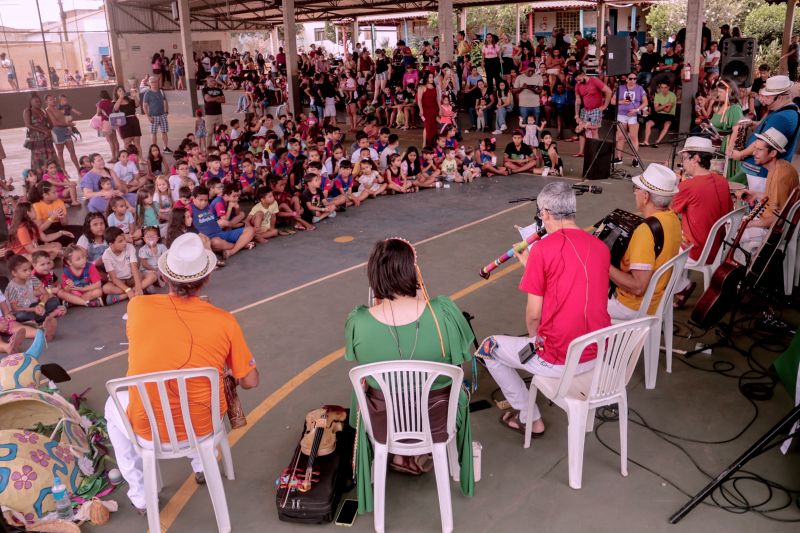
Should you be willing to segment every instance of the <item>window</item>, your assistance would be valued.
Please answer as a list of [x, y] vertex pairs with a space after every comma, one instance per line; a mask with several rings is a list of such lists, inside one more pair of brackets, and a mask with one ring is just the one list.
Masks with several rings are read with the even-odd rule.
[[566, 35], [573, 35], [575, 31], [580, 31], [579, 16], [579, 12], [556, 12], [556, 27], [560, 28], [564, 28]]
[[314, 41], [317, 42], [324, 41], [326, 37], [325, 36], [325, 32], [324, 28], [316, 28], [318, 29], [314, 29]]

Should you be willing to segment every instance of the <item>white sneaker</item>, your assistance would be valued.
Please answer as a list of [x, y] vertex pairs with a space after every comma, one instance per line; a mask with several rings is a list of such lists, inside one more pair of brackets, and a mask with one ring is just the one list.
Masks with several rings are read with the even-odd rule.
[[500, 130], [504, 132], [505, 131], [507, 130], [507, 126], [505, 124], [500, 127]]
[[498, 135], [504, 132], [500, 129], [497, 129], [492, 132], [494, 135]]
[[470, 130], [466, 129], [462, 132], [465, 134], [469, 133], [469, 131]]

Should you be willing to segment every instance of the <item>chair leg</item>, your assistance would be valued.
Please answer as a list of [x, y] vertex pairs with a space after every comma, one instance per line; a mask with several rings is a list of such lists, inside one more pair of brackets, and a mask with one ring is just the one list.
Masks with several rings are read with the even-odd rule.
[[163, 483], [163, 479], [159, 461], [157, 459], [154, 461], [155, 465], [157, 484], [157, 491], [159, 494], [162, 490], [164, 485]]
[[705, 268], [702, 270], [704, 287], [704, 292], [707, 290], [710, 285], [712, 272], [710, 268]]
[[[667, 306], [662, 321], [662, 325], [665, 349], [665, 364], [667, 373], [672, 373], [673, 343], [673, 309], [671, 306]], [[661, 331], [659, 330], [655, 335], [660, 335]], [[660, 343], [656, 345], [660, 347]]]
[[456, 442], [456, 437], [454, 436], [447, 445], [447, 454], [449, 467], [451, 476], [455, 482], [460, 482], [460, 466], [458, 460], [458, 452]]
[[226, 478], [230, 481], [234, 481], [235, 477], [231, 451], [227, 436], [223, 436], [219, 445], [223, 468], [225, 473]]
[[661, 319], [650, 331], [649, 336], [646, 342], [644, 350], [645, 360], [645, 383], [646, 389], [652, 389], [655, 387], [658, 368], [658, 362], [660, 347]]
[[582, 472], [587, 416], [587, 411], [579, 407], [568, 410], [568, 454], [569, 476], [569, 484], [572, 489], [580, 489], [582, 480]]
[[453, 521], [450, 488], [450, 481], [447, 469], [446, 447], [441, 444], [434, 444], [432, 451], [437, 487], [442, 527], [442, 533], [451, 533], [453, 530]]
[[198, 451], [202, 464], [207, 486], [210, 496], [217, 523], [219, 533], [229, 533], [231, 530], [230, 518], [222, 479], [216, 457], [215, 448], [210, 438], [207, 443], [201, 444]]
[[529, 390], [526, 422], [525, 427], [524, 448], [530, 448], [532, 430], [533, 414], [534, 407], [538, 390], [532, 380]]
[[154, 452], [147, 450], [143, 450], [142, 457], [145, 492], [145, 497], [147, 513], [148, 527], [150, 531], [161, 532], [158, 497], [158, 467]]
[[384, 529], [385, 499], [386, 476], [387, 472], [388, 448], [384, 445], [376, 444], [374, 446], [373, 469], [374, 530], [378, 533], [383, 533]]
[[623, 394], [618, 403], [618, 415], [620, 435], [620, 451], [621, 473], [624, 477], [628, 475], [627, 463], [628, 457], [628, 444], [627, 440], [628, 434], [628, 412], [627, 399], [623, 390]]
[[588, 433], [593, 431], [594, 422], [595, 418], [595, 413], [596, 409], [591, 409], [587, 411], [586, 424], [586, 432]]

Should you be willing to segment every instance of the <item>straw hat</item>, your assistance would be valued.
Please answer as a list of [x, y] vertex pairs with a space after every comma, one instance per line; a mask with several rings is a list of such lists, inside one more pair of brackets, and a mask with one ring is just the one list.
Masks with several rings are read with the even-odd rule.
[[201, 280], [209, 275], [216, 267], [217, 259], [214, 253], [204, 247], [203, 243], [198, 235], [193, 233], [186, 233], [175, 239], [168, 251], [159, 258], [158, 265], [160, 272], [169, 280], [181, 283], [189, 283]]
[[776, 75], [768, 78], [765, 83], [764, 87], [760, 90], [759, 94], [769, 96], [779, 95], [788, 92], [794, 83], [785, 75]]
[[785, 153], [788, 140], [785, 135], [775, 128], [773, 127], [761, 133], [755, 134], [757, 138], [765, 142], [780, 153]]
[[632, 178], [632, 182], [636, 187], [653, 194], [663, 196], [674, 196], [678, 191], [678, 179], [675, 173], [669, 168], [660, 164], [652, 163], [644, 170], [643, 174]]
[[712, 142], [709, 138], [695, 136], [686, 138], [684, 148], [678, 153], [690, 152], [694, 152], [715, 153], [716, 151], [713, 146]]

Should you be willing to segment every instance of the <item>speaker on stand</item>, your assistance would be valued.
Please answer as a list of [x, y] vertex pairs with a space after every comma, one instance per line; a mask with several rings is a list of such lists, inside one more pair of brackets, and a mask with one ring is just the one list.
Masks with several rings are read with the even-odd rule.
[[629, 36], [615, 35], [606, 35], [607, 59], [607, 63], [606, 67], [608, 76], [619, 76], [628, 74], [632, 71], [631, 58], [632, 54]]
[[720, 76], [727, 78], [733, 81], [740, 87], [749, 87], [753, 84], [755, 56], [757, 52], [757, 40], [754, 38], [727, 38], [722, 43], [720, 63]]

